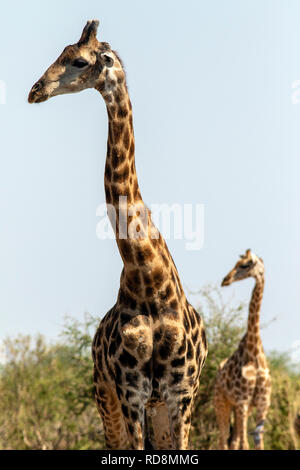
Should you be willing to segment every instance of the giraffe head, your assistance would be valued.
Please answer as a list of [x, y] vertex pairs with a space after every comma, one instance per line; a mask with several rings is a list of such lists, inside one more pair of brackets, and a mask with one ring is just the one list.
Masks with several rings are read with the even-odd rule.
[[125, 75], [120, 60], [115, 52], [111, 50], [109, 44], [104, 42], [99, 42], [96, 37], [99, 22], [95, 19], [87, 22], [83, 30], [81, 37], [77, 43], [72, 45], [68, 45], [57, 59], [46, 71], [43, 75], [33, 86], [30, 91], [28, 98], [29, 103], [39, 103], [58, 95], [78, 92], [87, 88], [97, 88], [104, 94], [112, 89], [118, 83], [125, 79]]
[[264, 272], [264, 265], [263, 260], [253, 253], [248, 249], [245, 254], [240, 256], [240, 258], [233, 268], [225, 277], [222, 282], [222, 286], [227, 286], [234, 282], [250, 277], [259, 278], [257, 277], [263, 276]]

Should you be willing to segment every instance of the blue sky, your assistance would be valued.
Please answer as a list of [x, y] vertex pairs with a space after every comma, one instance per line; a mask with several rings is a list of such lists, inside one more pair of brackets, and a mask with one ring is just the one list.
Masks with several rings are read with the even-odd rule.
[[[256, 0], [168, 1], [103, 1], [52, 0], [47, 9], [37, 1], [6, 3], [1, 12], [0, 77], [6, 84], [7, 93], [6, 104], [0, 105], [1, 138], [0, 189], [1, 230], [0, 235], [0, 336], [41, 332], [51, 339], [60, 331], [65, 313], [81, 319], [85, 311], [101, 316], [115, 303], [121, 269], [121, 261], [114, 240], [100, 241], [96, 236], [96, 209], [104, 200], [103, 175], [106, 149], [107, 119], [104, 103], [94, 90], [58, 97], [40, 105], [29, 105], [26, 100], [29, 89], [67, 45], [78, 40], [87, 19], [100, 19], [98, 38], [108, 42], [118, 51], [125, 64], [133, 107], [136, 142], [136, 162], [142, 194], [146, 203], [178, 203], [205, 204], [205, 237], [203, 250], [186, 252], [184, 241], [172, 240], [168, 243], [184, 285], [194, 289], [209, 283], [218, 285], [245, 249], [251, 248], [264, 259], [266, 270], [266, 287], [262, 310], [262, 324], [278, 317], [262, 334], [266, 349], [288, 350], [300, 337], [299, 285], [300, 193], [299, 184], [300, 160], [300, 106], [291, 103], [292, 83], [300, 78], [300, 5], [298, 1]], [[249, 301], [253, 280], [247, 280], [224, 290], [225, 299], [235, 295], [235, 300]]]

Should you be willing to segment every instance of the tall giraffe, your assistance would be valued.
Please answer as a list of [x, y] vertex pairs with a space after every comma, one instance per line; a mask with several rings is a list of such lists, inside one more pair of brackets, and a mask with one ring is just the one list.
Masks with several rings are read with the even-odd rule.
[[175, 265], [163, 238], [153, 224], [150, 213], [142, 199], [137, 179], [134, 156], [135, 150], [131, 104], [128, 93], [124, 69], [117, 53], [105, 42], [98, 42], [96, 35], [99, 21], [93, 20], [87, 23], [78, 42], [67, 47], [32, 88], [28, 99], [30, 103], [39, 103], [60, 94], [77, 92], [87, 88], [94, 88], [100, 92], [106, 104], [109, 123], [107, 153], [105, 171], [105, 191], [109, 217], [115, 231], [118, 248], [124, 264], [120, 280], [120, 287], [116, 303], [101, 321], [93, 341], [94, 379], [97, 406], [103, 421], [107, 449], [121, 449], [127, 447], [127, 440], [132, 449], [143, 449], [145, 435], [144, 410], [150, 410], [157, 449], [187, 449], [192, 409], [199, 382], [200, 373], [207, 354], [207, 345], [202, 319], [186, 299]]
[[222, 286], [227, 286], [234, 282], [250, 277], [255, 278], [255, 286], [253, 290], [249, 308], [247, 331], [236, 350], [229, 359], [222, 361], [216, 379], [214, 394], [214, 403], [217, 420], [220, 432], [220, 449], [227, 449], [229, 430], [230, 415], [233, 408], [235, 417], [234, 435], [231, 445], [231, 449], [248, 449], [247, 428], [248, 417], [253, 406], [257, 408], [256, 421], [257, 425], [253, 435], [256, 449], [263, 449], [263, 439], [262, 435], [264, 424], [270, 403], [271, 389], [271, 379], [260, 336], [260, 311], [264, 287], [264, 261], [248, 249], [222, 282]]

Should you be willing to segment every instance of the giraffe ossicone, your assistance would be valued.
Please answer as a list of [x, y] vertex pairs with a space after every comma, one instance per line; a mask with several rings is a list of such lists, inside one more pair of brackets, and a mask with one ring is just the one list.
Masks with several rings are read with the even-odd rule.
[[[95, 88], [102, 96], [106, 105], [109, 123], [107, 153], [105, 169], [105, 192], [107, 205], [114, 207], [116, 240], [124, 265], [120, 280], [120, 287], [116, 303], [101, 321], [93, 342], [94, 378], [96, 401], [103, 423], [107, 449], [124, 449], [128, 445], [134, 449], [143, 449], [145, 436], [145, 410], [154, 409], [152, 420], [156, 449], [187, 449], [192, 410], [199, 383], [199, 378], [207, 353], [206, 338], [202, 319], [186, 299], [176, 267], [163, 238], [153, 224], [150, 212], [143, 201], [138, 184], [135, 165], [135, 147], [131, 104], [128, 93], [123, 65], [117, 53], [111, 49], [108, 43], [98, 41], [96, 35], [99, 21], [91, 20], [86, 25], [78, 42], [65, 48], [62, 53], [32, 88], [27, 99], [31, 103], [40, 103], [58, 95], [78, 92], [87, 88]], [[120, 236], [125, 226], [120, 227], [120, 212], [126, 219], [127, 237]], [[135, 233], [142, 232], [143, 237], [128, 236], [128, 227], [135, 226]], [[128, 211], [123, 213], [120, 198], [127, 197]], [[133, 210], [138, 204], [141, 210]], [[141, 221], [141, 212], [146, 217]]]

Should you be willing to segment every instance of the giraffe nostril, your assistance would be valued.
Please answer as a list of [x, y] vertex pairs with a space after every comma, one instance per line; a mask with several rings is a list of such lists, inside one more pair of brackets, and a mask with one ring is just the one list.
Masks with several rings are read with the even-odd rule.
[[43, 87], [42, 82], [38, 82], [32, 87], [32, 91], [34, 92], [39, 91], [42, 87], [42, 85]]
[[45, 82], [42, 80], [40, 80], [34, 84], [31, 89], [28, 96], [28, 102], [31, 103], [40, 103], [47, 100], [49, 96], [46, 92]]

